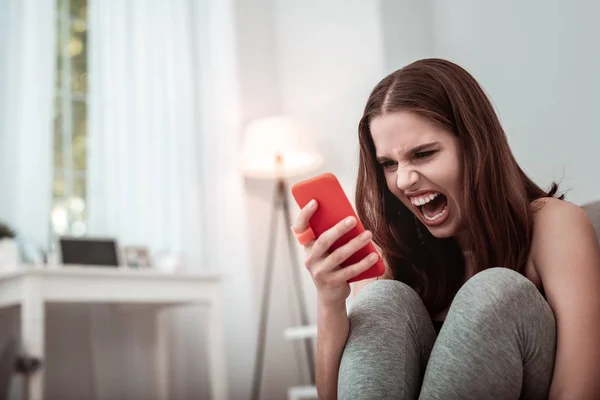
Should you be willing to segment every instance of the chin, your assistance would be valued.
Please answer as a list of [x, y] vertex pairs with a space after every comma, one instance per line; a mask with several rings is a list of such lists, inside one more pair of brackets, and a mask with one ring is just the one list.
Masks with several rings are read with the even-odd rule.
[[433, 236], [440, 239], [453, 237], [456, 236], [457, 230], [453, 225], [452, 227], [449, 223], [449, 225], [445, 226], [430, 227], [426, 225], [425, 224], [426, 227], [432, 235]]

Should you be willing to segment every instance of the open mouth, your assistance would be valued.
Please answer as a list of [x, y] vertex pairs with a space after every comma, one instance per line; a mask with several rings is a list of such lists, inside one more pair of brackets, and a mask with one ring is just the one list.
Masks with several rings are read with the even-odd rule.
[[448, 212], [448, 201], [446, 196], [440, 193], [430, 193], [428, 194], [410, 198], [411, 203], [416, 206], [425, 220], [426, 224], [428, 222], [432, 224], [441, 222]]

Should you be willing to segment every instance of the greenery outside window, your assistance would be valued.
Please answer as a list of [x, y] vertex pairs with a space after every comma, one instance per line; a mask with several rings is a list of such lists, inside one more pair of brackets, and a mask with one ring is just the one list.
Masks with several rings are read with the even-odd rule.
[[88, 108], [87, 97], [88, 90], [87, 29], [87, 0], [56, 0], [57, 10], [57, 56], [53, 165], [54, 166], [51, 222], [52, 232], [55, 236], [64, 235], [80, 236], [87, 232], [87, 199], [86, 195], [87, 173], [87, 112]]

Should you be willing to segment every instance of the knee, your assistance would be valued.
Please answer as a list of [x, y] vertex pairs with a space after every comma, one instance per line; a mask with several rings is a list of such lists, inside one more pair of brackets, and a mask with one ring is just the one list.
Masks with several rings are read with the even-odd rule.
[[458, 292], [452, 304], [452, 308], [468, 309], [471, 314], [494, 317], [500, 314], [504, 317], [511, 315], [520, 316], [531, 314], [535, 315], [552, 313], [549, 306], [535, 285], [526, 277], [516, 271], [506, 268], [490, 268], [476, 274], [465, 283]]
[[522, 297], [536, 293], [537, 289], [531, 281], [521, 274], [513, 270], [506, 268], [489, 268], [478, 273], [471, 278], [462, 286], [457, 295], [473, 298], [474, 297], [483, 300], [493, 298], [499, 300], [506, 299], [515, 299], [515, 297]]
[[426, 362], [435, 341], [435, 333], [426, 309], [417, 293], [407, 285], [399, 281], [382, 280], [370, 283], [364, 287], [351, 304], [349, 316], [350, 324], [349, 333], [340, 362], [338, 378], [338, 399], [402, 398], [416, 398]]
[[349, 315], [351, 329], [366, 323], [370, 326], [387, 323], [397, 323], [416, 315], [421, 316], [428, 317], [427, 311], [418, 294], [409, 286], [399, 281], [391, 280], [379, 280], [371, 283], [364, 287], [351, 304]]

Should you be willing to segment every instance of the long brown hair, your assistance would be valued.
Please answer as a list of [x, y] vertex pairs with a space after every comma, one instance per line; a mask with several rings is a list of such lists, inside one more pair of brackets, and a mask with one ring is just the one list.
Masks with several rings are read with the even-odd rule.
[[455, 64], [441, 59], [423, 59], [415, 62], [389, 75], [376, 85], [368, 99], [359, 127], [360, 157], [355, 199], [359, 217], [367, 229], [372, 230], [375, 243], [381, 247], [384, 258], [395, 278], [412, 286], [422, 298], [432, 317], [447, 307], [464, 281], [465, 261], [461, 250], [454, 238], [441, 239], [434, 237], [388, 188], [382, 168], [376, 160], [375, 149], [370, 130], [370, 121], [377, 116], [402, 110], [414, 112], [440, 125], [457, 136], [461, 144], [463, 168], [463, 197], [464, 223], [472, 248], [476, 272], [492, 267], [506, 267], [523, 273], [531, 245], [533, 225], [532, 200], [555, 196], [558, 188], [555, 182], [547, 193], [529, 179], [518, 165], [509, 147], [507, 139], [491, 103], [478, 83], [466, 70]]

